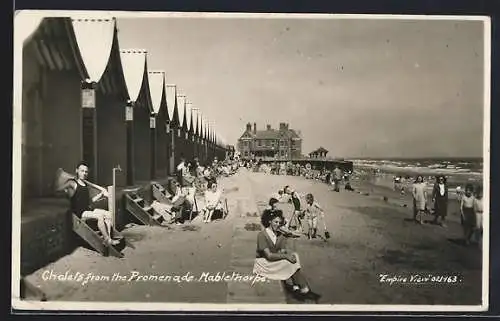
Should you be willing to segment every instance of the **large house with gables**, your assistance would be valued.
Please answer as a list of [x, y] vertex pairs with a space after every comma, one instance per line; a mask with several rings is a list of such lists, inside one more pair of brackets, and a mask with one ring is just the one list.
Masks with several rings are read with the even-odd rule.
[[278, 129], [274, 129], [268, 124], [265, 130], [258, 130], [255, 122], [252, 131], [252, 125], [248, 123], [245, 131], [239, 139], [238, 142], [238, 151], [240, 152], [241, 158], [246, 159], [254, 158], [267, 159], [271, 158], [278, 159], [296, 159], [302, 157], [302, 139], [297, 131], [290, 129], [288, 123], [280, 123]]

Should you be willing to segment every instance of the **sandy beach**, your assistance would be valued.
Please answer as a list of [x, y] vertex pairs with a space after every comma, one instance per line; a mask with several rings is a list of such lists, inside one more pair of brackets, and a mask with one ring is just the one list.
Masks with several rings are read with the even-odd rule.
[[[304, 237], [289, 242], [301, 256], [303, 268], [313, 289], [322, 294], [319, 304], [479, 304], [481, 300], [481, 251], [474, 247], [461, 246], [461, 229], [458, 223], [452, 222], [445, 228], [428, 224], [421, 226], [411, 222], [411, 210], [382, 200], [375, 191], [369, 195], [345, 191], [336, 194], [325, 184], [294, 176], [282, 176], [254, 173], [241, 169], [236, 175], [221, 180], [221, 185], [228, 189], [238, 185], [239, 190], [228, 194], [230, 215], [224, 220], [203, 224], [198, 217], [190, 224], [168, 228], [157, 228], [142, 226], [129, 227], [122, 233], [135, 244], [136, 249], [124, 249], [124, 259], [104, 258], [89, 249], [79, 248], [69, 255], [31, 274], [28, 279], [46, 292], [49, 300], [79, 301], [160, 302], [225, 303], [230, 301], [229, 295], [238, 295], [228, 291], [231, 282], [203, 282], [203, 273], [214, 276], [218, 273], [229, 275], [234, 272], [235, 252], [231, 245], [241, 237], [233, 233], [235, 222], [243, 220], [248, 211], [262, 210], [270, 195], [285, 185], [292, 186], [302, 193], [311, 192], [325, 209], [327, 227], [333, 237], [327, 241], [323, 237], [309, 241]], [[95, 279], [85, 283], [45, 280], [50, 273], [63, 274], [68, 271], [86, 275], [120, 277], [114, 281]], [[238, 259], [248, 263], [237, 273], [252, 275], [251, 266], [255, 244], [251, 241], [258, 231], [248, 230], [246, 236], [249, 242], [244, 242], [246, 257]], [[414, 276], [448, 277], [451, 282], [404, 283], [401, 279]], [[136, 280], [149, 275], [178, 276], [179, 282]], [[266, 303], [266, 285], [262, 284], [262, 297], [255, 298], [256, 302]], [[382, 275], [399, 277], [400, 281], [384, 282]], [[291, 204], [280, 204], [287, 216], [291, 210]], [[282, 293], [288, 303], [300, 303]], [[184, 282], [190, 276], [197, 282]], [[324, 235], [321, 222], [318, 234]]]
[[[389, 194], [383, 189], [372, 188], [373, 194], [367, 195], [342, 190], [340, 193], [333, 192], [325, 183], [313, 183], [300, 177], [286, 176], [275, 176], [271, 186], [276, 189], [287, 183], [302, 192], [312, 192], [316, 199], [325, 209], [327, 226], [332, 238], [326, 242], [323, 238], [309, 241], [302, 238], [293, 242], [301, 256], [303, 267], [314, 289], [323, 294], [321, 303], [360, 304], [479, 304], [481, 293], [481, 252], [476, 248], [466, 248], [461, 245], [461, 226], [456, 218], [445, 228], [429, 224], [421, 226], [411, 222], [412, 210], [390, 202], [384, 202], [379, 195]], [[396, 276], [409, 278], [413, 275], [460, 275], [461, 281], [453, 284], [410, 284], [402, 282], [396, 282], [390, 285], [379, 280], [380, 275]], [[283, 204], [283, 210], [290, 212], [291, 205]], [[288, 297], [288, 303], [298, 303], [293, 298]], [[254, 178], [253, 183], [257, 185], [259, 180]], [[259, 199], [267, 197], [261, 193]], [[362, 185], [366, 189], [370, 185]], [[319, 231], [322, 232], [321, 222]]]

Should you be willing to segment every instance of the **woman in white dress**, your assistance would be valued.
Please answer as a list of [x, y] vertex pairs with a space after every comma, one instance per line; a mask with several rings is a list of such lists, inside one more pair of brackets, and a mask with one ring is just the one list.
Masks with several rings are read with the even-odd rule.
[[476, 190], [475, 195], [473, 206], [476, 218], [476, 225], [474, 233], [474, 239], [481, 248], [482, 243], [483, 229], [483, 190], [481, 186], [478, 186]]
[[[427, 196], [426, 185], [421, 175], [419, 175], [413, 185], [413, 202], [414, 208], [413, 219], [417, 222], [421, 224], [423, 223], [423, 216], [426, 210], [427, 204]], [[416, 219], [418, 215], [418, 220]]]
[[314, 300], [318, 300], [321, 296], [311, 291], [307, 281], [303, 275], [298, 254], [287, 249], [286, 246], [286, 238], [281, 234], [279, 230], [282, 225], [283, 216], [280, 210], [265, 209], [261, 218], [261, 222], [264, 227], [263, 231], [259, 232], [257, 239], [256, 259], [254, 264], [253, 273], [271, 280], [287, 281], [294, 293], [303, 298]]
[[216, 212], [222, 212], [223, 208], [221, 199], [222, 195], [222, 191], [218, 189], [217, 184], [210, 182], [207, 191], [205, 191], [205, 206], [203, 211], [204, 213], [204, 223], [209, 223], [212, 219], [213, 214]]

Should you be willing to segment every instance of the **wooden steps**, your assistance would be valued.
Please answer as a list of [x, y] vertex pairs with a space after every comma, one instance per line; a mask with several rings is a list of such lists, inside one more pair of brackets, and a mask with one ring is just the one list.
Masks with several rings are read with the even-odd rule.
[[139, 196], [134, 192], [129, 193], [125, 194], [126, 200], [126, 210], [141, 222], [145, 225], [154, 226], [161, 226], [164, 220], [163, 216], [156, 212], [144, 199]]

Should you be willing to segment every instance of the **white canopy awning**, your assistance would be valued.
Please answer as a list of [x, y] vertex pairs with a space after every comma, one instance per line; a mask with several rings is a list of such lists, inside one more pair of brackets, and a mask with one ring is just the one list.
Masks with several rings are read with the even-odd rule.
[[125, 80], [130, 100], [134, 102], [137, 100], [142, 86], [146, 65], [147, 50], [142, 50], [129, 49], [125, 50], [120, 50], [120, 56]]
[[174, 111], [175, 107], [176, 93], [176, 85], [171, 84], [167, 84], [169, 85], [166, 85], [166, 97], [167, 107], [169, 119], [171, 122], [173, 119]]
[[201, 110], [198, 109], [196, 112], [197, 121], [198, 131], [198, 136], [202, 137], [202, 129], [203, 131], [202, 124], [202, 114]]
[[153, 110], [155, 114], [158, 114], [161, 106], [161, 102], [163, 91], [165, 87], [164, 80], [164, 71], [148, 71], [148, 78]]
[[107, 19], [78, 18], [72, 17], [72, 23], [74, 32], [80, 54], [84, 63], [85, 68], [91, 81], [99, 82], [106, 69], [109, 60], [115, 33], [116, 22], [115, 18]]
[[203, 126], [203, 130], [202, 137], [205, 138], [207, 137], [208, 129], [209, 126], [206, 116], [203, 116], [202, 120]]
[[185, 106], [186, 96], [184, 95], [177, 95], [177, 101], [178, 117], [179, 115], [178, 122], [179, 126], [182, 126], [184, 117], [185, 110]]
[[192, 108], [193, 108], [193, 104], [189, 101], [187, 101], [186, 104], [186, 114], [187, 126], [188, 130], [191, 130], [192, 128], [193, 132], [195, 128], [193, 126], [193, 114], [194, 112]]
[[196, 133], [197, 125], [199, 130], [199, 120], [198, 122], [199, 113], [198, 109], [193, 106], [191, 106], [192, 117], [192, 121], [193, 133]]
[[212, 126], [211, 121], [206, 118], [205, 121], [206, 127], [206, 131], [205, 136], [206, 134], [206, 139], [209, 139], [210, 138], [211, 128]]

